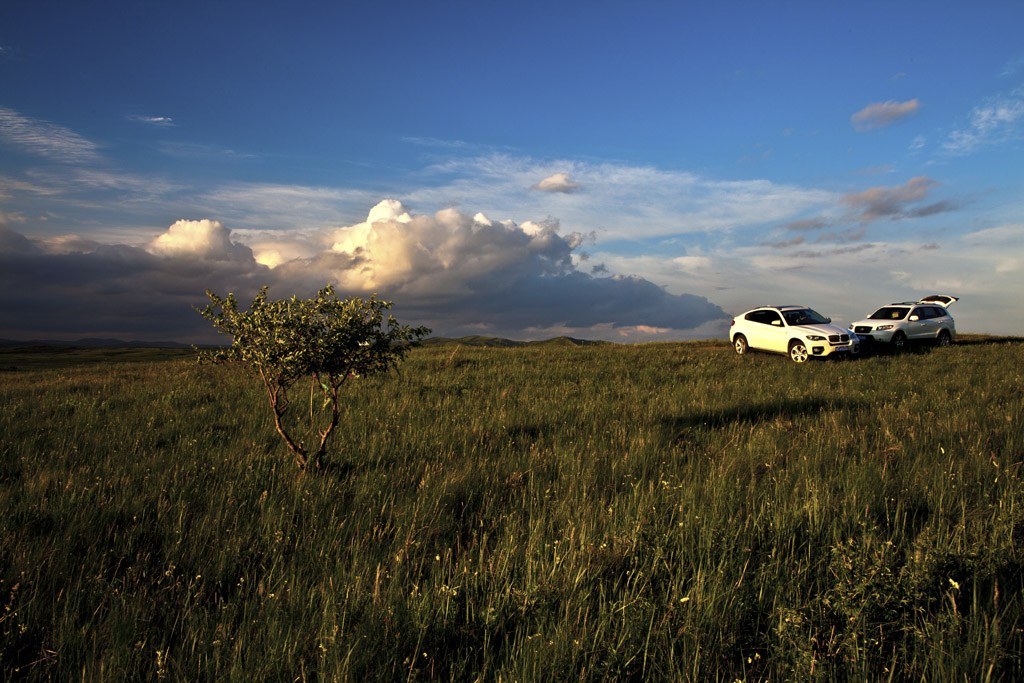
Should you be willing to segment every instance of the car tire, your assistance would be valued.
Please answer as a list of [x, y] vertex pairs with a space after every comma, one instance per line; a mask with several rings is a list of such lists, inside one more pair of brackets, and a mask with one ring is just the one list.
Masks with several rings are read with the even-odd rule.
[[952, 341], [950, 333], [946, 330], [942, 330], [939, 334], [937, 342], [939, 347], [945, 347], [950, 345]]
[[904, 333], [898, 332], [893, 335], [891, 342], [892, 349], [897, 352], [901, 352], [905, 350], [907, 346], [907, 339]]
[[806, 343], [799, 340], [793, 340], [789, 346], [789, 356], [791, 360], [797, 363], [804, 363], [809, 359], [810, 355]]
[[749, 350], [749, 346], [744, 335], [738, 334], [734, 339], [733, 344], [735, 352], [739, 355], [745, 355]]

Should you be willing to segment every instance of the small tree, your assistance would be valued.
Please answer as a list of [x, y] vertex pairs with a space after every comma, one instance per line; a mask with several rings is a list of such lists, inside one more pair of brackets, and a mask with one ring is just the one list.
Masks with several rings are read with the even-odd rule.
[[[262, 380], [273, 412], [276, 429], [294, 455], [300, 469], [319, 468], [329, 439], [339, 420], [339, 390], [349, 378], [383, 373], [397, 366], [411, 347], [431, 331], [424, 327], [400, 326], [392, 316], [383, 317], [392, 304], [375, 297], [339, 299], [329, 284], [310, 299], [267, 300], [267, 287], [262, 288], [248, 311], [240, 311], [233, 293], [223, 299], [207, 289], [210, 304], [197, 311], [221, 332], [232, 337], [231, 346], [209, 355], [215, 361], [237, 360], [249, 366]], [[312, 378], [310, 420], [314, 421], [312, 398], [314, 390], [322, 394], [325, 408], [330, 407], [330, 416], [325, 427], [316, 426], [320, 442], [313, 450], [291, 435], [283, 419], [291, 406], [289, 393], [298, 381], [306, 377]]]

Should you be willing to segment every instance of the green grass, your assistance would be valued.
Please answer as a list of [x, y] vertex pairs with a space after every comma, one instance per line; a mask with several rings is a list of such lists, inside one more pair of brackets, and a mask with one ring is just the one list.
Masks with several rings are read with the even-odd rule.
[[486, 681], [619, 680], [1019, 680], [1024, 672], [1024, 344], [1019, 339], [968, 337], [954, 347], [800, 366], [773, 355], [735, 356], [723, 342], [580, 346], [555, 344], [500, 348], [445, 344], [416, 349], [395, 376], [349, 382], [346, 409], [325, 473], [300, 475], [275, 432], [258, 381], [238, 367], [197, 365], [168, 350], [134, 360], [34, 356], [32, 363], [0, 352], [0, 445], [0, 678], [7, 680]]

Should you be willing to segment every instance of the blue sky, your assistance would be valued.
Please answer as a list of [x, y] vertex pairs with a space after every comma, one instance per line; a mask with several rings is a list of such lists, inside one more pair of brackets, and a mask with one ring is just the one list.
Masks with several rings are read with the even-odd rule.
[[306, 295], [331, 280], [343, 293], [393, 298], [398, 319], [448, 335], [489, 334], [526, 339], [558, 335], [636, 341], [724, 336], [730, 316], [764, 303], [804, 303], [846, 324], [882, 304], [937, 293], [961, 296], [953, 311], [961, 331], [1024, 335], [1019, 297], [1024, 285], [1024, 9], [1020, 2], [768, 3], [600, 2], [59, 2], [11, 0], [0, 6], [0, 338], [74, 338], [85, 336], [204, 341], [213, 333], [191, 308], [208, 288], [245, 297], [269, 284], [272, 296]]

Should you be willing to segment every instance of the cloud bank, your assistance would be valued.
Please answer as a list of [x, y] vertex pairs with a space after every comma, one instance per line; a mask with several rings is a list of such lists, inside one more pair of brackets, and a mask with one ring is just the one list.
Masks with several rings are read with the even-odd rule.
[[414, 215], [397, 200], [386, 200], [374, 206], [363, 223], [306, 233], [292, 232], [262, 235], [250, 245], [241, 244], [224, 224], [213, 220], [180, 220], [143, 245], [103, 244], [70, 236], [33, 240], [0, 223], [0, 288], [10, 294], [0, 301], [1, 336], [28, 338], [105, 336], [147, 340], [216, 341], [216, 336], [190, 307], [202, 304], [207, 287], [221, 294], [234, 292], [244, 301], [265, 284], [273, 297], [310, 294], [330, 280], [343, 295], [377, 295], [396, 301], [395, 315], [404, 322], [429, 325], [437, 335], [484, 334], [524, 339], [566, 334], [631, 341], [682, 338], [703, 325], [726, 318], [724, 311], [701, 296], [670, 293], [644, 278], [629, 276], [596, 277], [578, 270], [573, 253], [585, 240], [579, 233], [560, 234], [558, 221], [494, 221], [479, 212], [473, 216], [448, 208], [431, 215]]

